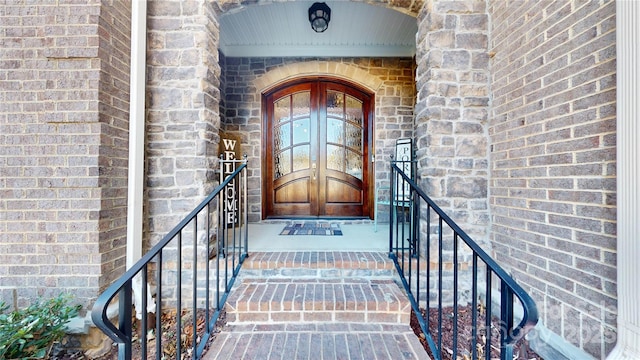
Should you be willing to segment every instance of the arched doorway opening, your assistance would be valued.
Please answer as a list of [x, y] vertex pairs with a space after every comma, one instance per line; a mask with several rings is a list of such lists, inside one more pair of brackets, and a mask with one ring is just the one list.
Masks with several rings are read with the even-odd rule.
[[263, 95], [263, 218], [285, 217], [352, 218], [371, 217], [373, 174], [371, 163], [373, 128], [374, 95], [355, 85], [342, 80], [316, 77], [289, 82]]

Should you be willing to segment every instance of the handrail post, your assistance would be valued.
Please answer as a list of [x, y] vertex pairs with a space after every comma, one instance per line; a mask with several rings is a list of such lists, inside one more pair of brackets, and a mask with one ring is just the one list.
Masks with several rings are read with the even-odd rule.
[[128, 341], [118, 344], [118, 360], [130, 360], [132, 356], [132, 347], [131, 340], [133, 339], [132, 328], [132, 280], [129, 279], [119, 297], [119, 329], [125, 336]]
[[513, 349], [514, 345], [511, 341], [511, 330], [513, 326], [513, 292], [509, 288], [504, 281], [501, 281], [501, 323], [500, 336], [501, 356], [501, 360], [509, 360], [513, 359]]
[[[394, 202], [396, 181], [396, 173], [394, 168], [392, 165], [390, 174], [391, 176], [390, 182], [389, 197], [389, 202], [390, 206], [389, 211], [389, 222], [390, 226], [389, 237], [389, 251], [390, 255], [394, 251], [393, 246], [393, 239], [394, 215], [395, 209]], [[391, 159], [391, 163], [393, 166], [393, 156]]]
[[[245, 228], [244, 245], [244, 255], [248, 256], [248, 214], [249, 210], [248, 203], [248, 176], [246, 168], [243, 171], [243, 180], [244, 214], [244, 224]], [[247, 164], [248, 159], [247, 153], [243, 155], [243, 159]]]

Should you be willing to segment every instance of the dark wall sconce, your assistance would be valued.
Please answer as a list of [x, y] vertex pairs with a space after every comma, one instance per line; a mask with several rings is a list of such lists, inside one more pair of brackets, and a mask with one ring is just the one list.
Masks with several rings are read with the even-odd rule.
[[319, 33], [323, 32], [327, 30], [330, 19], [331, 9], [324, 3], [315, 3], [308, 9], [309, 19], [311, 26], [314, 31]]

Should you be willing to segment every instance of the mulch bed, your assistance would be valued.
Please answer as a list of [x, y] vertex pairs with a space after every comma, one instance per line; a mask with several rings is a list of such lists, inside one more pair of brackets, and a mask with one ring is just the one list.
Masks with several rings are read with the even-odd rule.
[[[457, 360], [467, 360], [472, 358], [472, 349], [473, 343], [471, 326], [473, 313], [472, 312], [471, 306], [458, 306], [457, 328], [458, 332]], [[442, 335], [442, 354], [443, 360], [453, 360], [453, 307], [443, 308], [442, 323], [443, 330]], [[485, 317], [484, 309], [480, 308], [477, 314], [477, 323], [479, 326], [476, 343], [477, 349], [477, 357], [484, 359], [487, 350], [485, 345], [486, 341], [486, 336], [484, 327]], [[530, 349], [526, 339], [522, 339], [515, 345], [513, 359], [526, 360], [543, 360], [540, 356]], [[410, 325], [416, 335], [431, 358], [434, 358], [428, 344], [424, 334], [421, 329], [417, 318], [415, 312], [412, 311]], [[500, 359], [500, 336], [498, 327], [493, 326], [491, 329], [491, 343], [490, 345], [491, 359]], [[434, 341], [438, 341], [437, 339], [438, 309], [431, 308], [429, 312], [429, 325]], [[421, 309], [422, 316], [425, 317], [426, 311]]]
[[[161, 315], [162, 327], [162, 349], [163, 353], [161, 358], [176, 359], [176, 337], [175, 332], [177, 319], [175, 310], [170, 310], [165, 312]], [[182, 330], [181, 341], [182, 351], [181, 360], [189, 360], [193, 358], [190, 352], [193, 340], [193, 318], [188, 310], [183, 310], [181, 315], [182, 321]], [[81, 350], [63, 350], [48, 358], [52, 360], [89, 360]], [[204, 352], [206, 352], [222, 328], [226, 323], [226, 313], [222, 310], [217, 320], [211, 335], [206, 343]], [[141, 352], [142, 349], [139, 335], [139, 321], [136, 321], [134, 328], [134, 342], [132, 348], [132, 359], [137, 360], [142, 360]], [[150, 324], [153, 329], [148, 331], [147, 340], [147, 358], [156, 358], [156, 348], [155, 325]], [[197, 343], [199, 344], [206, 328], [205, 319], [205, 310], [197, 310], [197, 324], [196, 329]], [[110, 351], [107, 354], [91, 360], [118, 360], [118, 353], [117, 346], [112, 346]], [[213, 309], [210, 314], [213, 316]]]

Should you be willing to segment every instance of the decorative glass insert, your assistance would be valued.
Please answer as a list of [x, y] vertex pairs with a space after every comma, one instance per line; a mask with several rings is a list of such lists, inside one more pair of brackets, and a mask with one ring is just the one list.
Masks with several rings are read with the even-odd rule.
[[344, 121], [337, 119], [327, 119], [327, 143], [344, 144]]
[[291, 109], [290, 102], [291, 100], [289, 95], [285, 97], [280, 99], [274, 102], [274, 123], [276, 124], [284, 122], [290, 120], [290, 115]]
[[363, 134], [363, 113], [362, 109], [363, 105], [362, 101], [344, 93], [336, 91], [327, 90], [327, 109], [326, 132], [327, 136], [326, 140], [327, 144], [327, 168], [347, 173], [362, 180], [363, 176]]
[[310, 150], [309, 145], [300, 145], [302, 146], [297, 146], [293, 148], [293, 171], [304, 170], [309, 169], [310, 165], [309, 152]]
[[346, 119], [357, 124], [362, 125], [363, 118], [363, 114], [362, 109], [363, 105], [362, 101], [359, 100], [351, 96], [346, 95], [346, 105], [345, 109], [346, 115]]
[[328, 90], [327, 93], [327, 112], [328, 116], [333, 116], [343, 118], [344, 106], [344, 94], [340, 92]]
[[309, 168], [310, 119], [310, 91], [303, 91], [283, 97], [274, 102], [273, 144], [274, 164], [274, 179], [277, 179], [294, 171]]
[[302, 143], [308, 143], [310, 140], [310, 121], [309, 117], [304, 119], [293, 121], [293, 143], [294, 145]]
[[274, 151], [280, 151], [286, 148], [291, 146], [290, 125], [289, 121], [285, 123], [276, 127], [275, 131], [274, 144]]
[[[333, 90], [326, 90], [326, 118], [320, 126], [326, 126], [326, 139], [322, 139], [326, 144], [327, 169], [344, 172], [362, 180], [363, 176], [363, 124], [364, 118], [363, 109], [363, 102], [354, 97], [342, 92]], [[294, 171], [309, 170], [311, 163], [311, 151], [318, 151], [311, 148], [311, 133], [317, 129], [311, 129], [311, 91], [302, 91], [281, 98], [274, 102], [273, 144], [274, 164], [274, 178], [277, 179]]]
[[345, 170], [344, 148], [341, 146], [331, 145], [327, 144], [327, 168], [330, 169], [339, 171], [344, 172]]
[[361, 153], [363, 144], [362, 143], [362, 138], [363, 136], [361, 127], [354, 125], [350, 123], [346, 123], [346, 146]]
[[291, 172], [291, 157], [290, 150], [286, 150], [278, 153], [277, 152], [274, 161], [274, 178], [277, 179]]
[[303, 116], [310, 116], [310, 91], [303, 91], [305, 92], [300, 92], [292, 95], [292, 102], [293, 106], [292, 117], [297, 118]]
[[362, 158], [362, 154], [347, 149], [346, 168], [346, 173], [347, 173], [361, 180], [362, 180], [363, 167]]

